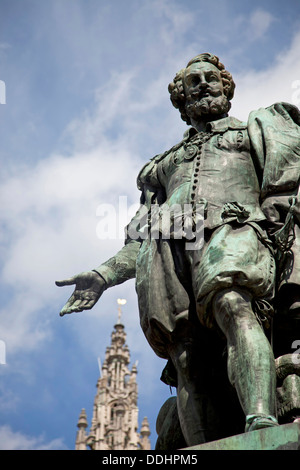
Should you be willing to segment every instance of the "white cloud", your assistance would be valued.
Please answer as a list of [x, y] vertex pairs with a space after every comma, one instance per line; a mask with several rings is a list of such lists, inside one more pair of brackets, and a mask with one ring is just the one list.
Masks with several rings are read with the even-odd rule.
[[275, 17], [269, 12], [260, 8], [254, 10], [249, 19], [248, 34], [249, 39], [252, 41], [261, 39], [267, 32], [272, 24], [275, 20]]
[[[10, 389], [5, 385], [7, 385], [3, 379], [4, 375], [1, 374], [0, 395], [1, 399], [0, 400], [0, 413], [16, 412], [16, 410], [20, 402], [20, 395], [16, 396], [16, 394]], [[3, 368], [2, 371], [3, 373]]]
[[[153, 155], [151, 148], [158, 146], [160, 151], [165, 150], [164, 143], [174, 144], [180, 136], [180, 128], [185, 128], [177, 111], [172, 109], [167, 93], [167, 85], [177, 68], [178, 55], [166, 64], [166, 68], [159, 71], [158, 75], [147, 82], [145, 77], [141, 77], [138, 70], [123, 73], [114, 77], [104, 86], [97, 90], [94, 109], [71, 123], [64, 137], [72, 143], [69, 156], [57, 153], [49, 156], [33, 167], [19, 167], [16, 172], [6, 176], [0, 190], [1, 203], [0, 213], [5, 229], [1, 232], [2, 250], [2, 282], [14, 292], [12, 300], [7, 301], [1, 312], [1, 338], [7, 341], [8, 354], [16, 351], [36, 348], [51, 332], [46, 310], [50, 305], [64, 298], [64, 290], [56, 288], [54, 284], [55, 279], [74, 274], [82, 270], [93, 268], [114, 254], [123, 245], [121, 240], [98, 240], [96, 234], [97, 223], [96, 210], [100, 203], [117, 205], [119, 195], [128, 195], [130, 204], [138, 202], [139, 193], [135, 186], [136, 176], [143, 163], [140, 157], [141, 152], [146, 160]], [[299, 54], [300, 38], [298, 34], [289, 50], [263, 71], [249, 71], [234, 77], [237, 87], [232, 114], [245, 120], [251, 110], [281, 100], [292, 101], [292, 82], [300, 77]], [[155, 112], [160, 112], [158, 119]]]
[[126, 194], [126, 190], [130, 189], [129, 181], [134, 182], [137, 172], [136, 164], [126, 150], [104, 146], [69, 158], [61, 156], [50, 157], [37, 166], [20, 175], [7, 180], [1, 187], [1, 200], [4, 202], [1, 217], [10, 236], [5, 241], [4, 261], [2, 271], [2, 282], [13, 289], [14, 294], [1, 311], [1, 336], [7, 343], [8, 352], [12, 353], [18, 346], [24, 350], [36, 347], [47, 334], [44, 309], [52, 303], [58, 294], [58, 288], [54, 286], [54, 281], [68, 273], [68, 277], [74, 268], [73, 275], [80, 270], [90, 269], [105, 261], [110, 249], [112, 256], [113, 244], [116, 251], [122, 244], [122, 240], [108, 241], [99, 240], [96, 235], [97, 222], [96, 209], [99, 204], [109, 202], [116, 205], [118, 195]]
[[[173, 110], [168, 97], [167, 86], [177, 70], [176, 60], [186, 55], [182, 49], [165, 62], [165, 66], [151, 77], [145, 77], [143, 70], [137, 68], [115, 73], [96, 90], [94, 107], [72, 121], [65, 132], [63, 142], [68, 148], [68, 154], [56, 152], [33, 165], [19, 165], [14, 168], [14, 161], [9, 162], [0, 190], [1, 205], [0, 217], [3, 228], [0, 234], [2, 266], [1, 275], [3, 300], [0, 312], [0, 323], [1, 337], [7, 344], [8, 359], [16, 353], [31, 351], [41, 346], [52, 335], [54, 318], [49, 316], [49, 310], [56, 311], [55, 305], [66, 301], [69, 294], [68, 289], [59, 289], [54, 285], [54, 281], [97, 266], [115, 253], [123, 244], [123, 240], [99, 240], [96, 235], [97, 220], [96, 211], [99, 204], [113, 204], [117, 207], [119, 196], [129, 196], [128, 204], [138, 203], [139, 193], [136, 187], [136, 177], [141, 167], [154, 153], [154, 146], [162, 152], [168, 139], [172, 145], [173, 136], [181, 137], [180, 126], [184, 127], [177, 113]], [[171, 12], [163, 4], [156, 2], [156, 14], [169, 17], [169, 33], [174, 38], [184, 32], [191, 19], [190, 15], [173, 8]], [[163, 52], [166, 57], [173, 44], [169, 44]], [[130, 324], [139, 329], [138, 317]], [[166, 122], [165, 129], [161, 132], [161, 119]], [[157, 42], [163, 32], [163, 28], [158, 31]], [[106, 294], [107, 303], [112, 298]], [[160, 120], [156, 118], [156, 113], [160, 113]], [[156, 60], [164, 58], [156, 55]]]
[[[178, 112], [170, 104], [167, 86], [179, 69], [198, 53], [220, 45], [232, 64], [246, 50], [252, 55], [251, 46], [268, 34], [274, 21], [272, 14], [259, 7], [248, 18], [243, 14], [232, 14], [227, 2], [211, 5], [208, 14], [206, 2], [174, 2], [163, 0], [147, 0], [142, 5], [136, 0], [116, 7], [92, 0], [90, 10], [83, 1], [71, 6], [55, 0], [48, 8], [41, 2], [34, 19], [33, 36], [39, 38], [12, 66], [11, 76], [23, 78], [16, 86], [10, 83], [10, 95], [15, 94], [15, 109], [10, 99], [11, 118], [4, 134], [14, 134], [1, 149], [7, 160], [0, 170], [7, 171], [0, 188], [1, 252], [1, 282], [0, 339], [6, 339], [7, 362], [4, 378], [22, 372], [25, 381], [35, 380], [28, 372], [36, 373], [37, 367], [33, 362], [22, 364], [25, 353], [41, 351], [55, 362], [57, 353], [54, 349], [48, 353], [51, 335], [59, 332], [62, 337], [68, 327], [67, 341], [72, 341], [65, 352], [70, 357], [73, 351], [84, 351], [92, 362], [106, 348], [113, 323], [117, 316], [116, 297], [125, 297], [128, 301], [123, 316], [132, 358], [145, 365], [139, 372], [140, 389], [145, 405], [163, 402], [163, 395], [155, 392], [160, 388], [159, 377], [164, 362], [153, 354], [140, 329], [134, 281], [107, 291], [92, 311], [60, 319], [57, 313], [69, 295], [71, 288], [58, 289], [53, 281], [93, 267], [114, 254], [122, 244], [122, 240], [99, 240], [96, 235], [98, 204], [105, 203], [117, 205], [119, 195], [128, 195], [130, 204], [138, 201], [139, 193], [135, 186], [137, 173], [148, 158], [176, 143], [186, 128]], [[234, 76], [237, 85], [232, 114], [244, 119], [252, 109], [281, 100], [292, 101], [296, 91], [291, 84], [300, 79], [299, 50], [300, 36], [296, 36], [291, 48], [261, 71], [249, 70]], [[16, 432], [3, 425], [0, 429], [0, 443], [8, 449], [64, 448], [60, 439], [49, 442], [43, 436], [35, 437]], [[53, 134], [45, 131], [59, 125], [75, 110], [77, 114], [64, 133], [62, 143], [67, 149], [48, 154]], [[15, 394], [6, 383], [2, 393], [5, 410], [22, 410], [24, 399], [18, 386]], [[55, 109], [47, 106], [49, 95], [43, 93], [59, 89], [64, 100]], [[13, 51], [17, 59], [18, 47], [0, 43], [0, 54], [4, 56]], [[35, 161], [43, 152], [40, 147], [47, 148], [47, 155], [37, 164], [21, 165], [17, 160]], [[82, 114], [73, 103], [88, 106], [94, 93], [94, 107]], [[41, 49], [49, 67], [41, 67]], [[54, 73], [41, 81], [43, 70]]]
[[[97, 266], [115, 253], [123, 245], [123, 240], [98, 240], [96, 230], [99, 219], [96, 215], [97, 207], [101, 204], [113, 204], [118, 211], [118, 196], [128, 196], [128, 206], [138, 199], [138, 191], [135, 185], [136, 176], [142, 163], [137, 164], [137, 158], [123, 143], [113, 142], [97, 135], [97, 142], [92, 145], [81, 145], [81, 151], [74, 150], [72, 156], [52, 155], [46, 158], [33, 167], [20, 169], [2, 182], [0, 190], [2, 204], [0, 210], [2, 223], [6, 230], [2, 232], [2, 296], [6, 292], [12, 292], [11, 296], [2, 303], [0, 312], [1, 330], [1, 338], [6, 342], [8, 358], [17, 353], [35, 349], [52, 334], [54, 316], [49, 316], [49, 308], [59, 311], [69, 294], [54, 285], [54, 281]], [[76, 127], [75, 133], [93, 134], [92, 120], [88, 119]], [[124, 226], [129, 221], [122, 214]]]
[[162, 50], [169, 49], [176, 43], [178, 44], [178, 37], [182, 37], [192, 26], [195, 20], [193, 13], [187, 9], [167, 0], [155, 0], [146, 6], [151, 9], [155, 16], [156, 14], [160, 21], [160, 25], [159, 38], [161, 42]]
[[60, 437], [49, 442], [45, 442], [45, 437], [43, 436], [34, 437], [25, 435], [19, 432], [13, 431], [10, 426], [5, 425], [0, 427], [0, 450], [68, 450], [63, 441]]
[[250, 70], [245, 70], [241, 73], [234, 76], [236, 84], [236, 92], [232, 104], [232, 114], [241, 119], [246, 119], [250, 111], [262, 107], [269, 106], [278, 101], [285, 101], [298, 106], [300, 105], [299, 94], [300, 66], [299, 58], [300, 50], [300, 33], [297, 33], [295, 36], [289, 49], [281, 51], [274, 62], [266, 65], [264, 69], [260, 71]]

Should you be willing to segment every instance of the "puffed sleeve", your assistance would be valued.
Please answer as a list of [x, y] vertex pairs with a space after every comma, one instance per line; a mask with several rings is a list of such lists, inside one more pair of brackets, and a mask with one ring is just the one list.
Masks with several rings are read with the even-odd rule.
[[274, 241], [274, 245], [277, 250], [277, 256], [280, 258], [289, 251], [294, 242], [295, 236], [294, 226], [297, 220], [300, 225], [300, 193], [299, 189], [300, 173], [300, 113], [297, 107], [287, 103], [277, 103], [267, 108], [252, 112], [249, 117], [248, 130], [253, 152], [253, 159], [256, 164], [261, 182], [261, 207], [268, 222], [268, 233]]
[[258, 110], [250, 113], [248, 123], [248, 130], [251, 144], [253, 151], [253, 157], [256, 164], [261, 181], [261, 196], [262, 200], [269, 196], [279, 193], [295, 190], [299, 186], [300, 164], [300, 113], [297, 107], [287, 103], [277, 103], [267, 108]]

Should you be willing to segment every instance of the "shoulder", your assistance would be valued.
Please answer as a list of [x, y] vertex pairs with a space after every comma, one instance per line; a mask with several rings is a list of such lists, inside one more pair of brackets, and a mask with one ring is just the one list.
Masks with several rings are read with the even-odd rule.
[[192, 127], [185, 132], [182, 140], [168, 150], [151, 158], [142, 168], [137, 177], [137, 183], [138, 189], [142, 189], [145, 184], [154, 186], [158, 186], [159, 184], [157, 176], [157, 165], [167, 157], [167, 156], [176, 151], [190, 138], [190, 134], [193, 133]]
[[293, 122], [298, 125], [300, 125], [300, 113], [299, 109], [295, 105], [285, 102], [277, 102], [265, 108], [260, 108], [251, 112], [249, 115], [249, 124], [255, 120], [267, 121], [284, 120], [288, 122]]

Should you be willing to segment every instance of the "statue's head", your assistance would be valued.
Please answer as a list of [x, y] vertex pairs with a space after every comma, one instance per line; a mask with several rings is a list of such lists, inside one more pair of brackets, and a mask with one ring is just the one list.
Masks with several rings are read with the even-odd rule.
[[220, 61], [218, 57], [209, 53], [203, 53], [190, 60], [186, 67], [177, 73], [172, 83], [169, 84], [170, 99], [175, 108], [179, 109], [182, 118], [189, 126], [192, 120], [202, 119], [204, 116], [221, 115], [227, 114], [231, 106], [230, 100], [233, 98], [235, 85], [231, 75]]

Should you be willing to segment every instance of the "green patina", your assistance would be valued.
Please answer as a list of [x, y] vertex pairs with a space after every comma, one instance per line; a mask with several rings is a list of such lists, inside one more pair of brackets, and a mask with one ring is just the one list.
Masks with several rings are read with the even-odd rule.
[[[299, 181], [300, 177], [300, 111], [289, 103], [279, 103], [251, 112], [245, 123], [229, 115], [235, 85], [230, 74], [216, 56], [205, 53], [194, 58], [175, 77], [169, 88], [172, 103], [180, 112], [182, 119], [190, 126], [181, 141], [169, 150], [153, 158], [145, 164], [138, 176], [137, 183], [141, 193], [141, 207], [128, 225], [125, 245], [118, 253], [95, 269], [58, 283], [62, 285], [75, 284], [75, 291], [61, 311], [62, 315], [91, 308], [106, 289], [135, 277], [141, 326], [149, 343], [156, 354], [168, 361], [161, 377], [166, 383], [177, 388], [177, 408], [165, 412], [157, 447], [172, 449], [184, 441], [188, 447], [265, 427], [277, 427], [276, 416], [282, 424], [291, 422], [300, 415], [300, 372], [296, 362], [290, 358], [291, 346], [300, 337], [300, 223]], [[283, 356], [285, 367], [286, 374], [278, 376], [277, 362]], [[273, 429], [273, 435], [281, 436], [281, 430]], [[175, 440], [174, 425], [180, 434]], [[167, 220], [168, 207], [173, 215]], [[247, 441], [256, 441], [254, 433]], [[227, 353], [224, 357], [224, 347], [227, 343]]]

